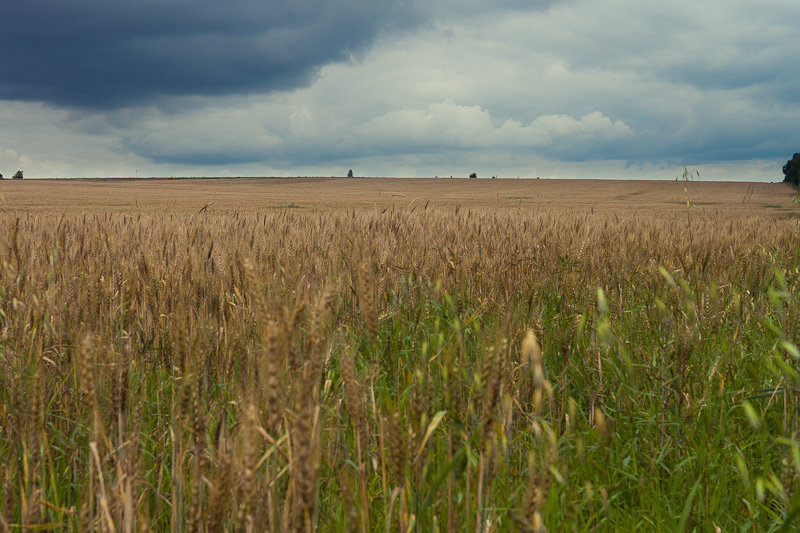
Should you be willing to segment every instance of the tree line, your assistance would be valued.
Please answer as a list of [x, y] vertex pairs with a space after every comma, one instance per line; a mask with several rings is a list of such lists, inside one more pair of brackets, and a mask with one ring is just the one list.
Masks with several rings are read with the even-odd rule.
[[796, 186], [800, 185], [800, 153], [795, 153], [791, 159], [783, 166], [783, 172], [785, 176], [784, 181], [792, 184]]

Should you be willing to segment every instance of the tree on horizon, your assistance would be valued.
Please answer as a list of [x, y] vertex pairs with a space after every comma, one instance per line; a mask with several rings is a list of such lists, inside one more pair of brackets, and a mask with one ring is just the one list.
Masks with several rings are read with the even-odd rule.
[[795, 153], [791, 159], [783, 166], [783, 172], [785, 176], [784, 181], [796, 186], [800, 184], [800, 153]]

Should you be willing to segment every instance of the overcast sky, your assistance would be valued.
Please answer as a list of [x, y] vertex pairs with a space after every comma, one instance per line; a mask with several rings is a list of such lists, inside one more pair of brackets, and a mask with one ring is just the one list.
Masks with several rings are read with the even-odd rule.
[[30, 0], [0, 2], [0, 171], [8, 177], [19, 168], [29, 177], [129, 176], [344, 175], [351, 167], [357, 175], [398, 176], [468, 175], [516, 177], [675, 178], [684, 166], [701, 171], [700, 179], [779, 181], [782, 166], [800, 147], [800, 3], [796, 0], [533, 0], [293, 0], [138, 0], [132, 3], [103, 0]]

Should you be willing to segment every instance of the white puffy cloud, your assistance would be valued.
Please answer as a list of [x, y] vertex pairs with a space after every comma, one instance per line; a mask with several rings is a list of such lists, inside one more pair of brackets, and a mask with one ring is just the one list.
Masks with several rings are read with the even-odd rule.
[[586, 144], [629, 138], [633, 136], [632, 130], [620, 120], [614, 121], [597, 110], [578, 118], [562, 114], [542, 115], [527, 124], [515, 119], [509, 119], [497, 126], [489, 111], [478, 106], [458, 105], [450, 99], [431, 104], [425, 109], [408, 109], [387, 112], [357, 127], [345, 146], [355, 152], [359, 148], [370, 152], [374, 151], [404, 153], [427, 150], [430, 146], [464, 150], [538, 148], [565, 142], [577, 147]]

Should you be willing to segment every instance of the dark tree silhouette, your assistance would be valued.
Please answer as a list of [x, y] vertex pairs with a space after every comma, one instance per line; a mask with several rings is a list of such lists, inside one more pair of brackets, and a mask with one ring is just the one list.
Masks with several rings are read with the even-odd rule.
[[795, 153], [793, 157], [783, 166], [783, 172], [785, 176], [784, 181], [796, 185], [800, 185], [800, 153]]
[[477, 178], [477, 173], [474, 172], [469, 175], [469, 178]]
[[354, 175], [352, 170], [351, 168], [348, 172], [347, 177], [352, 178]]
[[23, 172], [20, 170], [18, 170], [12, 177], [12, 179], [23, 179]]

